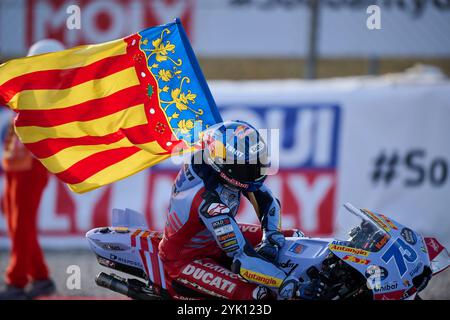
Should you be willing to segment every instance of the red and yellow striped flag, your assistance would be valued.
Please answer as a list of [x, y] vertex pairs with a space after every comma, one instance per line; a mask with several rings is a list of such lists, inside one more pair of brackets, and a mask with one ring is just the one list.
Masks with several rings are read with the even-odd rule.
[[199, 126], [204, 127], [222, 121], [180, 22], [173, 23], [148, 29], [125, 38], [101, 44], [82, 46], [59, 52], [12, 60], [0, 66], [0, 104], [7, 105], [16, 112], [15, 129], [22, 142], [44, 165], [51, 172], [70, 186], [73, 191], [82, 193], [126, 177], [170, 157], [175, 147], [183, 149], [190, 148], [198, 138], [193, 133]]

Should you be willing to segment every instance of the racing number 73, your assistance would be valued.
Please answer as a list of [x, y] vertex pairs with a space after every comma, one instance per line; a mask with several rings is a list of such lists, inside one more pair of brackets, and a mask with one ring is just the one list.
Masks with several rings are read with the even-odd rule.
[[406, 273], [407, 267], [405, 261], [412, 263], [418, 258], [417, 254], [413, 248], [400, 238], [398, 238], [386, 251], [381, 258], [386, 264], [393, 258], [398, 269], [401, 277]]

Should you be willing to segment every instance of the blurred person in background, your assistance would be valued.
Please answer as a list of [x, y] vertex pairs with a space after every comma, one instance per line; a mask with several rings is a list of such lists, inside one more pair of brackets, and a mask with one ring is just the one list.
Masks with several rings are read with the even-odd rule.
[[[42, 195], [48, 180], [48, 170], [36, 159], [32, 155], [20, 141], [14, 131], [13, 121], [11, 121], [5, 141], [2, 163], [5, 174], [5, 186], [1, 206], [6, 218], [8, 230], [11, 241], [11, 254], [5, 277], [6, 289], [0, 293], [0, 299], [31, 299], [44, 295], [49, 295], [55, 292], [56, 288], [54, 282], [50, 279], [48, 268], [38, 241], [37, 224], [37, 215]], [[46, 39], [37, 42], [29, 48], [28, 56], [36, 55], [63, 50], [64, 46], [60, 42], [50, 39]]]

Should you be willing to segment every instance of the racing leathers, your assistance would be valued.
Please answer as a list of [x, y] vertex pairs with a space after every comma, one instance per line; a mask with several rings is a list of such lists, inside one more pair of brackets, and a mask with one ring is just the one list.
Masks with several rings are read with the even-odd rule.
[[[159, 246], [159, 253], [164, 265], [167, 277], [172, 280], [172, 286], [181, 294], [187, 289], [198, 293], [198, 297], [211, 296], [227, 299], [259, 299], [269, 296], [268, 288], [272, 288], [282, 298], [292, 298], [298, 281], [292, 277], [287, 276], [285, 272], [255, 251], [252, 244], [245, 238], [234, 217], [238, 211], [241, 195], [248, 196], [245, 192], [221, 182], [208, 166], [201, 164], [186, 164], [180, 171], [173, 187], [168, 215], [166, 221], [163, 238]], [[259, 209], [263, 240], [269, 247], [284, 239], [280, 232], [280, 204], [264, 184], [254, 195]], [[292, 235], [293, 231], [285, 231], [285, 235]], [[231, 271], [223, 266], [230, 266]]]

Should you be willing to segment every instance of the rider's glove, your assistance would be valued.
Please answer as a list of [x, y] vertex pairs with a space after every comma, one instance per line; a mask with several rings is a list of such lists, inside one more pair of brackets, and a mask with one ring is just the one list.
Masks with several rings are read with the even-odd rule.
[[263, 237], [262, 241], [258, 248], [256, 249], [257, 253], [272, 262], [276, 262], [278, 254], [279, 249], [283, 247], [285, 242], [285, 237], [281, 232], [275, 231], [265, 231]]
[[311, 300], [315, 300], [320, 299], [323, 293], [325, 285], [320, 280], [316, 279], [307, 282], [299, 284], [297, 294], [300, 299]]

